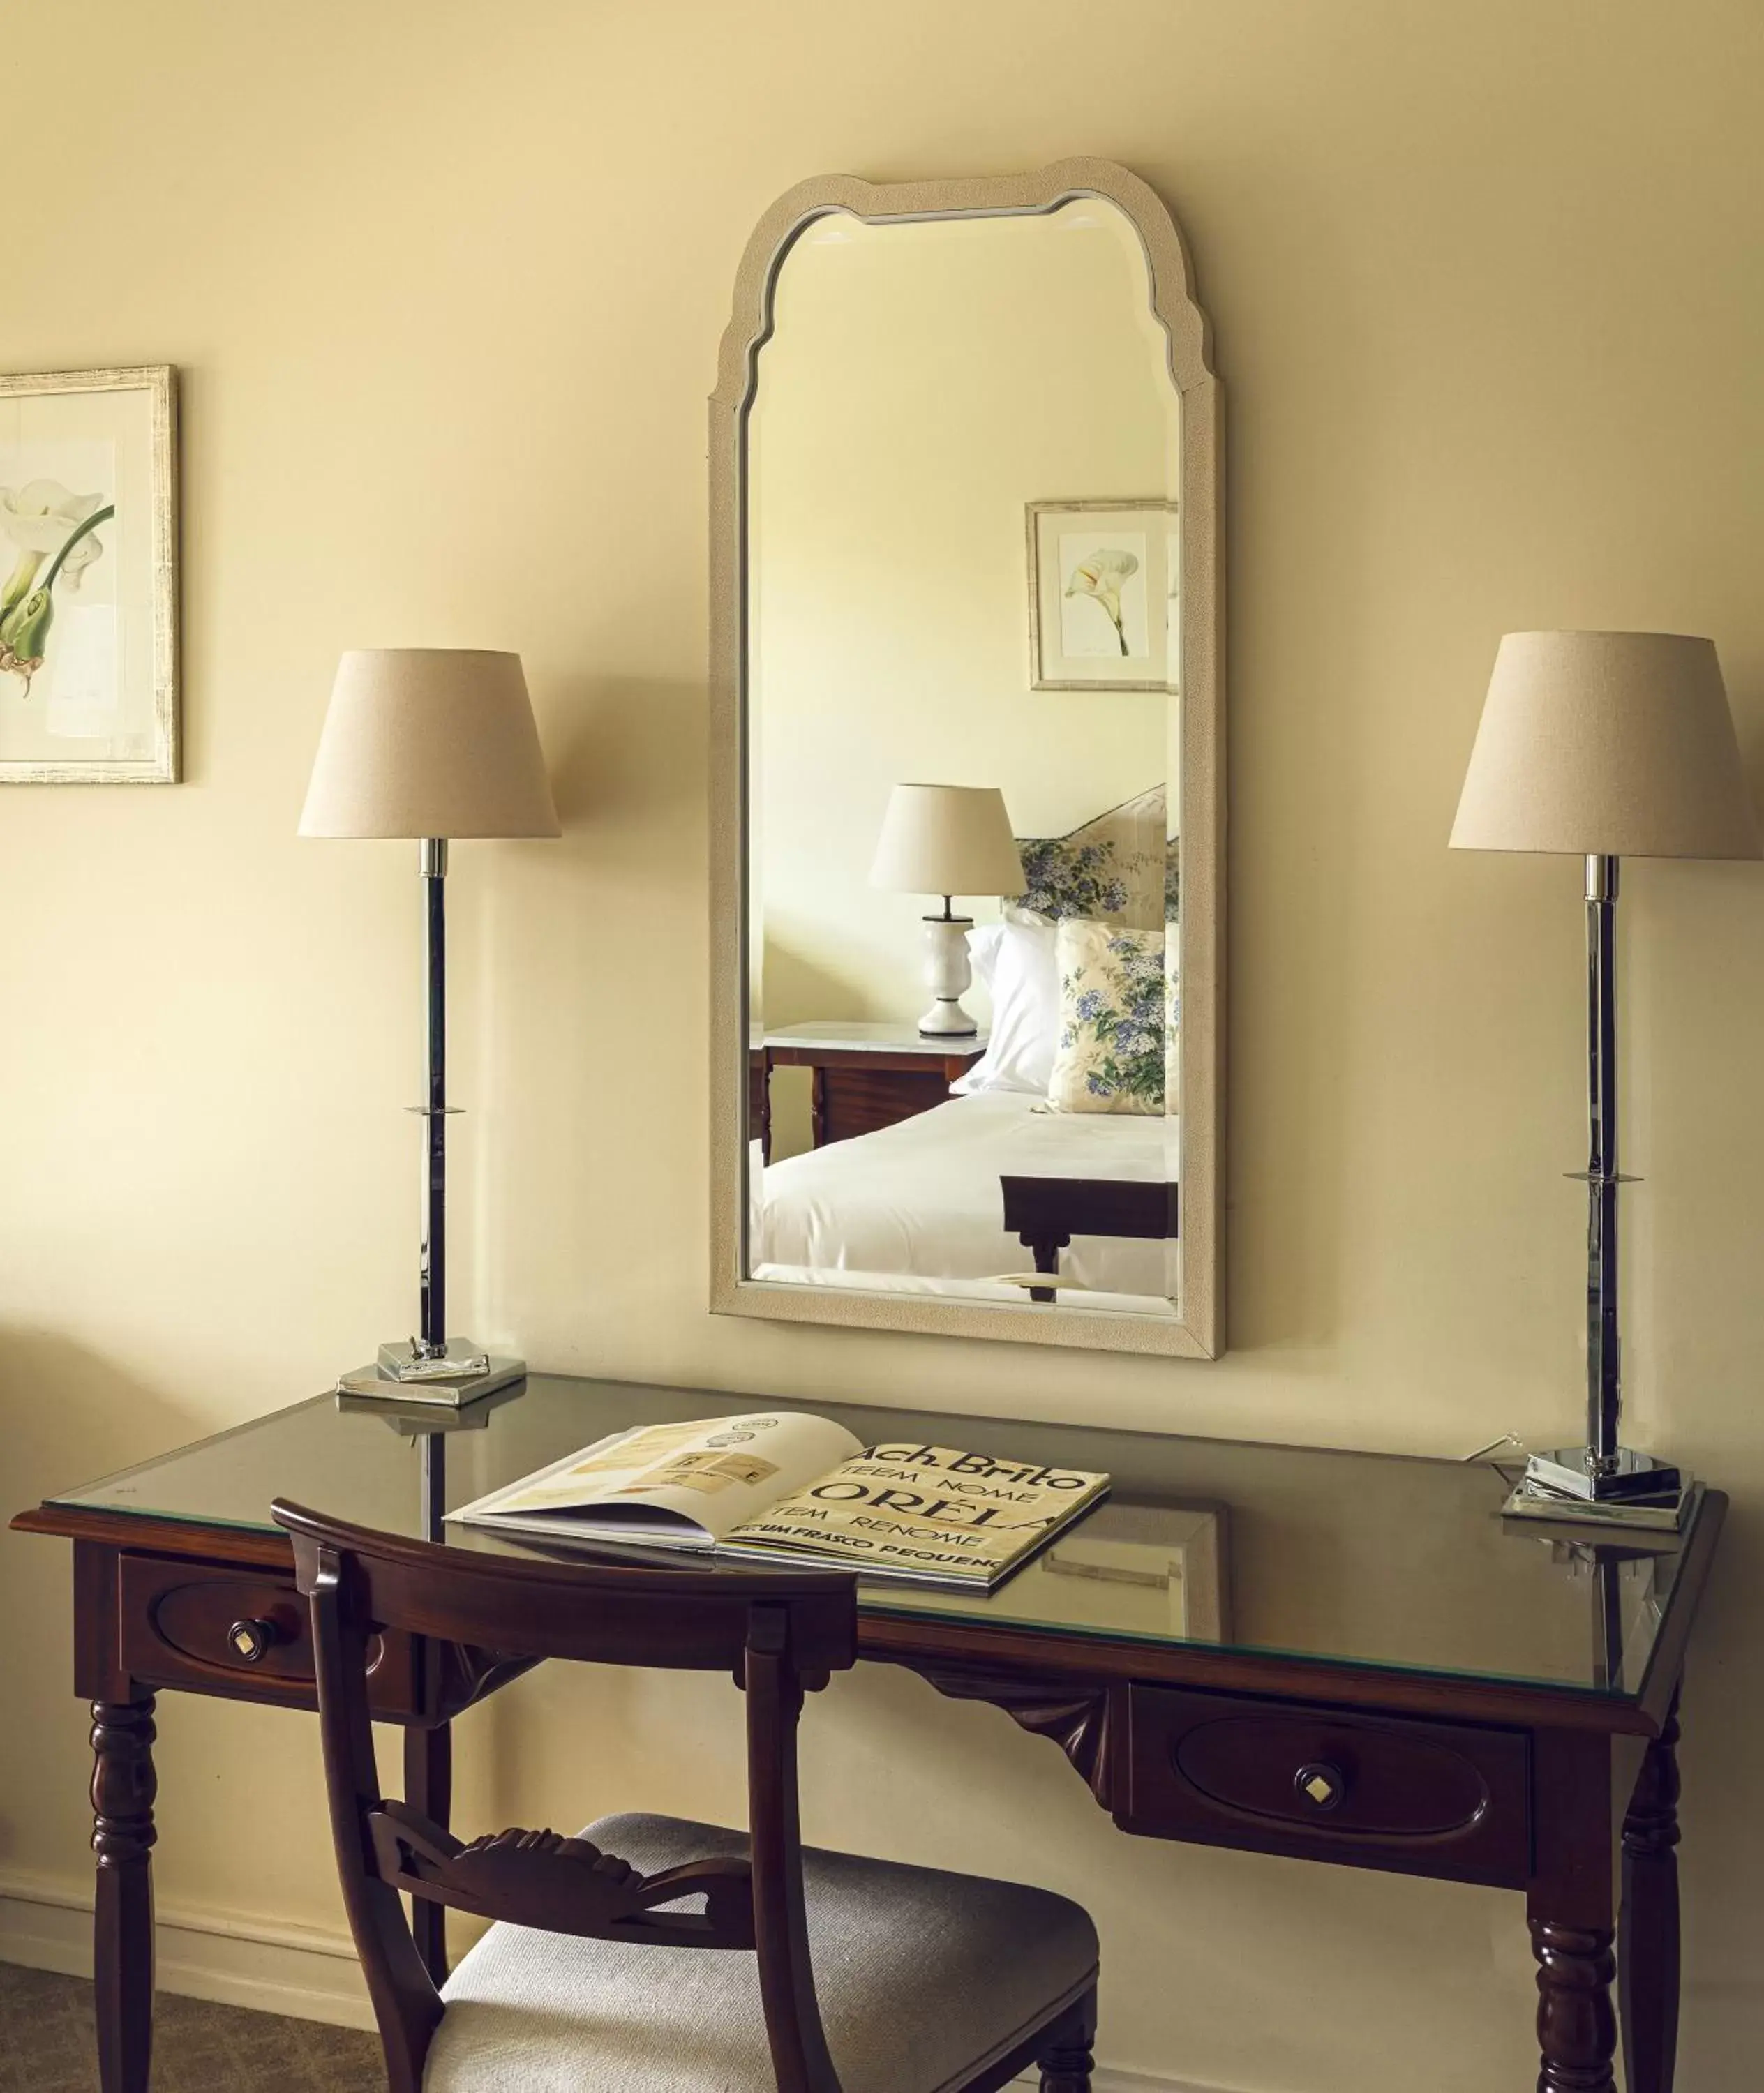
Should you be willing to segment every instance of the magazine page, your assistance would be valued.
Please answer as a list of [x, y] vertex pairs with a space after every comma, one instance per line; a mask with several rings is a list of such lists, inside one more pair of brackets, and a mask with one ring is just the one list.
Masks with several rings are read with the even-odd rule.
[[727, 1533], [730, 1551], [847, 1563], [863, 1575], [907, 1576], [990, 1586], [1106, 1493], [1109, 1479], [1103, 1475], [995, 1460], [987, 1455], [897, 1441], [856, 1456]]
[[800, 1413], [767, 1412], [639, 1428], [613, 1436], [449, 1515], [457, 1521], [609, 1537], [626, 1534], [633, 1538], [675, 1531], [715, 1539], [862, 1450], [852, 1434], [826, 1419]]

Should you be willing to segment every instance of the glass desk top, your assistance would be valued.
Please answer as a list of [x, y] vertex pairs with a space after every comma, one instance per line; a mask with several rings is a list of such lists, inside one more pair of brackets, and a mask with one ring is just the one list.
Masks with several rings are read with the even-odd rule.
[[[1701, 1503], [1683, 1533], [1577, 1543], [1499, 1518], [1508, 1482], [1493, 1466], [858, 1407], [538, 1375], [461, 1413], [414, 1412], [327, 1394], [48, 1501], [51, 1506], [275, 1534], [270, 1505], [279, 1496], [354, 1523], [409, 1536], [421, 1534], [421, 1433], [439, 1424], [449, 1508], [468, 1502], [615, 1430], [634, 1424], [773, 1409], [807, 1409], [842, 1423], [865, 1444], [917, 1438], [1026, 1461], [1109, 1471], [1113, 1496], [990, 1597], [860, 1582], [860, 1609], [869, 1616], [933, 1616], [1068, 1636], [1222, 1649], [1636, 1697], [1687, 1547], [1705, 1511]], [[448, 1544], [521, 1555], [518, 1536], [448, 1526]]]

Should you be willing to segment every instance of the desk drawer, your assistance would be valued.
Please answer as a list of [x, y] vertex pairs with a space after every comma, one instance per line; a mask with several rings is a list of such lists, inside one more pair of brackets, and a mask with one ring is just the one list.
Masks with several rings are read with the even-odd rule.
[[[289, 1572], [232, 1570], [125, 1555], [119, 1563], [121, 1655], [124, 1668], [144, 1683], [310, 1707], [315, 1705], [315, 1682], [307, 1609]], [[408, 1636], [375, 1637], [369, 1649], [371, 1700], [376, 1708], [402, 1711], [413, 1706], [414, 1657]]]
[[1129, 1688], [1121, 1824], [1132, 1831], [1521, 1887], [1530, 1874], [1529, 1746], [1523, 1731], [1424, 1722], [1136, 1684]]

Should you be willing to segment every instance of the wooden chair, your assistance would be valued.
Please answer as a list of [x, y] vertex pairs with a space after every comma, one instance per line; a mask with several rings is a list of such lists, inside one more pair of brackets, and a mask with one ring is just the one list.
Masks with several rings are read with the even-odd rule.
[[[397, 1539], [278, 1502], [310, 1610], [330, 1814], [344, 1897], [384, 2046], [391, 2093], [992, 2093], [1037, 2065], [1045, 2093], [1090, 2093], [1098, 1952], [1094, 1928], [1079, 1907], [1042, 1890], [802, 1848], [799, 1825], [796, 1728], [803, 1697], [856, 1659], [855, 1586], [842, 1574], [694, 1571], [528, 1560]], [[604, 1818], [574, 1839], [515, 1829], [464, 1844], [404, 1803], [381, 1795], [370, 1724], [366, 1672], [373, 1638], [389, 1627], [516, 1660], [544, 1658], [729, 1672], [745, 1692], [749, 1835], [654, 1815]], [[400, 1892], [496, 1922], [438, 1991], [420, 1961]]]

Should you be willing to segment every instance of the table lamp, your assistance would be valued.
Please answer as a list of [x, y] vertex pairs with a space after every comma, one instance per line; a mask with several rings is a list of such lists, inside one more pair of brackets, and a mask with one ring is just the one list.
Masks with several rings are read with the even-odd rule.
[[412, 1108], [425, 1120], [418, 1335], [379, 1348], [378, 1364], [344, 1375], [339, 1385], [348, 1393], [460, 1405], [520, 1377], [524, 1362], [491, 1356], [471, 1340], [446, 1335], [445, 1214], [446, 1071], [444, 887], [450, 838], [556, 838], [561, 834], [519, 657], [515, 653], [447, 649], [353, 649], [341, 657], [299, 827], [303, 837], [416, 838], [426, 920], [427, 1103]]
[[1622, 1446], [1618, 1191], [1619, 1167], [1614, 922], [1621, 856], [1756, 858], [1764, 854], [1714, 644], [1704, 638], [1641, 632], [1546, 631], [1509, 634], [1502, 640], [1452, 834], [1452, 848], [1570, 854], [1584, 859], [1588, 956], [1589, 1159], [1584, 1176], [1588, 1190], [1587, 1445], [1532, 1455], [1509, 1511], [1613, 1523], [1677, 1524], [1688, 1502], [1684, 1480], [1671, 1465]]
[[1027, 885], [1002, 793], [995, 788], [903, 782], [892, 787], [869, 878], [872, 886], [896, 891], [942, 895], [943, 914], [925, 917], [925, 978], [934, 999], [918, 1022], [918, 1031], [927, 1037], [973, 1037], [978, 1029], [960, 1001], [973, 978], [965, 934], [973, 919], [952, 913], [953, 896], [1021, 895]]

